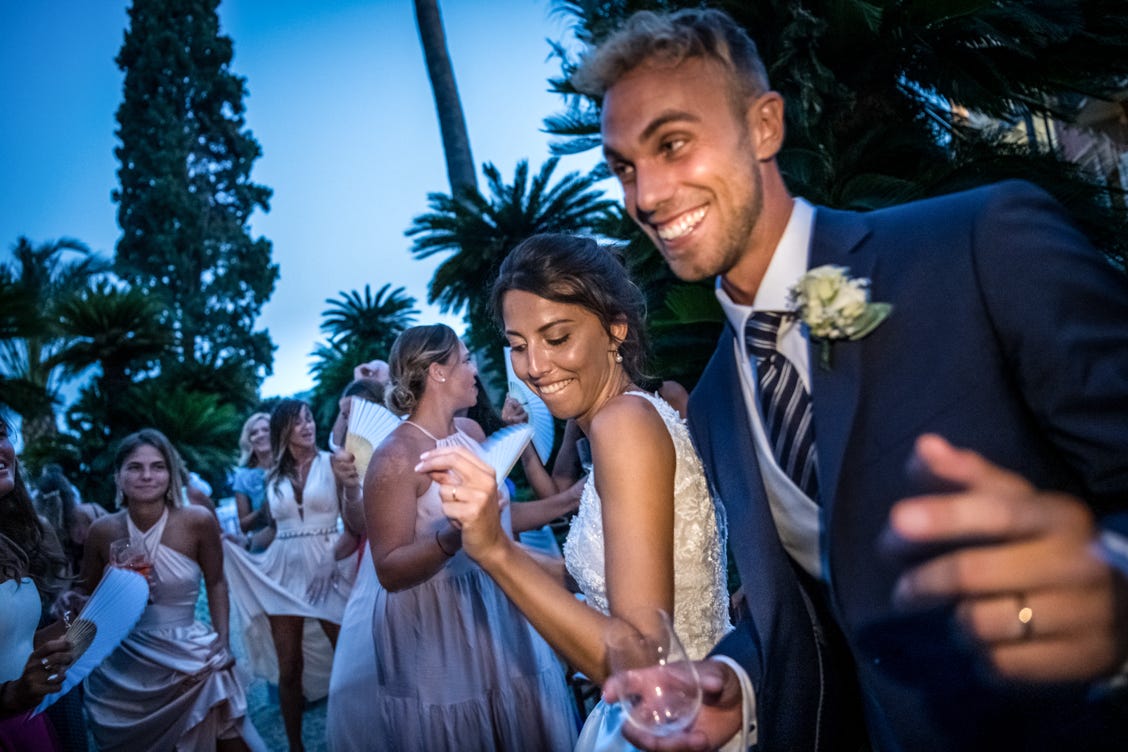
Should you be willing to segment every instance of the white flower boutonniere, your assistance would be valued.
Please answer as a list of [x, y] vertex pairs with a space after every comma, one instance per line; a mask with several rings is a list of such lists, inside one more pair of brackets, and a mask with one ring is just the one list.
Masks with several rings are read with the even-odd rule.
[[789, 302], [799, 319], [807, 326], [810, 336], [820, 342], [820, 367], [830, 370], [831, 344], [836, 340], [858, 340], [868, 335], [888, 317], [893, 309], [890, 303], [869, 303], [869, 278], [849, 278], [847, 267], [824, 265], [808, 271], [790, 288], [788, 294]]

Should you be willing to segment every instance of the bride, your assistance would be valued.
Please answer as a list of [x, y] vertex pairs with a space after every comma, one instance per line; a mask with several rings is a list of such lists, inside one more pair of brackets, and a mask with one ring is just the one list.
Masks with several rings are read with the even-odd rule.
[[[440, 482], [444, 513], [462, 529], [462, 545], [568, 662], [599, 684], [609, 675], [603, 635], [614, 620], [632, 622], [648, 609], [669, 612], [691, 658], [701, 659], [731, 626], [728, 619], [723, 524], [682, 419], [664, 400], [639, 388], [645, 347], [642, 295], [616, 257], [591, 239], [565, 235], [538, 235], [519, 244], [502, 263], [493, 290], [493, 304], [509, 344], [515, 374], [543, 399], [556, 418], [574, 419], [591, 444], [592, 468], [564, 548], [565, 566], [583, 592], [587, 603], [576, 599], [565, 587], [563, 570], [549, 571], [505, 535], [498, 521], [494, 471], [474, 454], [453, 446], [425, 452], [418, 469]], [[630, 749], [617, 730], [623, 721], [617, 708], [600, 703], [586, 722], [577, 750]]]

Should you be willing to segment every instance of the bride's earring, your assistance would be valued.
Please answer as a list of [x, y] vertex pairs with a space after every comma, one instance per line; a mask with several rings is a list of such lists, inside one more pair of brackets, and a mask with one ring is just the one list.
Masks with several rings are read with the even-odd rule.
[[616, 363], [621, 363], [623, 362], [623, 358], [621, 354], [617, 349], [615, 352], [615, 356], [614, 358]]

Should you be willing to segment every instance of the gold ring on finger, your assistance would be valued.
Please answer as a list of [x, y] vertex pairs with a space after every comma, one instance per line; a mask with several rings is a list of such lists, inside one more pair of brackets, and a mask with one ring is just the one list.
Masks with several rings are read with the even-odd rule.
[[452, 487], [452, 496], [451, 494], [452, 501], [457, 502], [457, 487]]
[[1026, 595], [1021, 592], [1017, 594], [1018, 600], [1018, 606], [1017, 617], [1020, 624], [1021, 632], [1020, 638], [1025, 641], [1032, 639], [1033, 635], [1033, 609], [1028, 605]]

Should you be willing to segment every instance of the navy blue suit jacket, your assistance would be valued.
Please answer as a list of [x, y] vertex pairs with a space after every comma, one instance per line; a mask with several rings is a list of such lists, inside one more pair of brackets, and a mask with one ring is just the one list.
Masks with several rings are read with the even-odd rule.
[[829, 579], [829, 609], [849, 648], [828, 655], [772, 521], [759, 471], [734, 359], [731, 329], [726, 331], [689, 401], [690, 427], [713, 486], [728, 512], [730, 545], [748, 598], [748, 620], [717, 649], [742, 661], [756, 686], [761, 749], [836, 749], [835, 711], [847, 706], [824, 690], [836, 672], [855, 672], [872, 745], [878, 750], [1128, 749], [1128, 707], [1120, 695], [1093, 702], [1085, 687], [1008, 687], [991, 678], [974, 647], [954, 624], [949, 607], [909, 615], [892, 609], [894, 582], [913, 563], [881, 555], [880, 541], [892, 503], [922, 491], [904, 472], [917, 435], [932, 431], [1024, 476], [1038, 487], [1064, 490], [1085, 498], [1104, 521], [1128, 509], [1128, 277], [1113, 268], [1072, 226], [1057, 203], [1040, 190], [1019, 181], [863, 214], [817, 209], [808, 267], [834, 263], [872, 281], [871, 300], [893, 303], [892, 315], [864, 340], [834, 343], [830, 370], [820, 369], [817, 349], [810, 350], [813, 404]]

